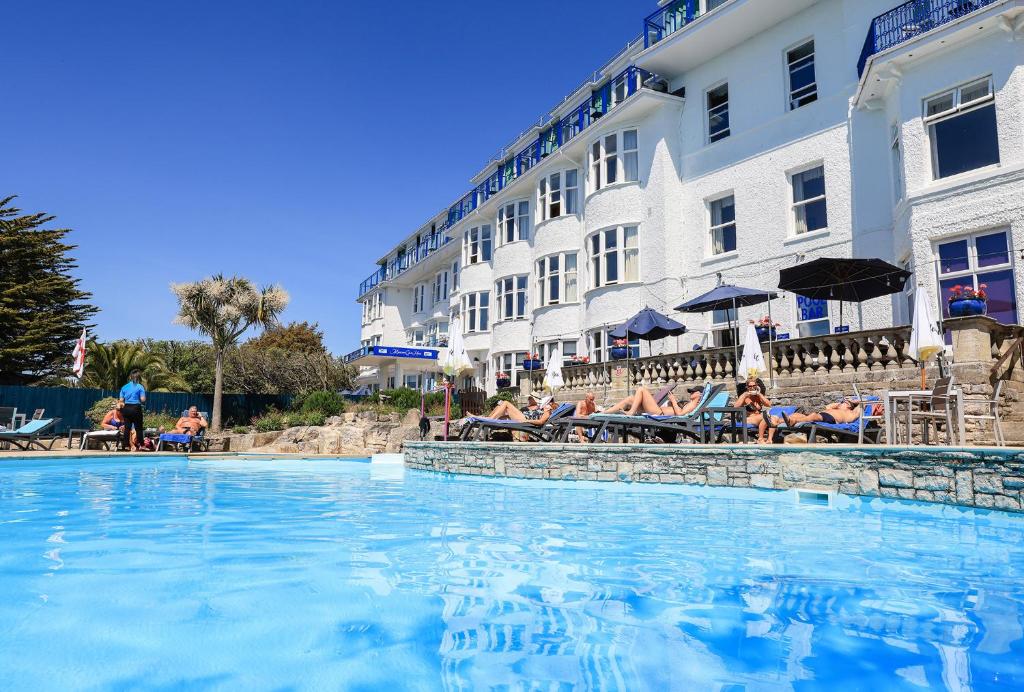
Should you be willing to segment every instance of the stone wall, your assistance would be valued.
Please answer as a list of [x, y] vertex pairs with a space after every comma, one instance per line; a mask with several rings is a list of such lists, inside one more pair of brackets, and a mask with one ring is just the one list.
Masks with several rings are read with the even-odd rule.
[[1011, 449], [899, 448], [884, 447], [808, 446], [589, 445], [409, 442], [405, 443], [405, 464], [410, 468], [449, 473], [517, 478], [622, 482], [646, 482], [773, 489], [810, 488], [861, 496], [897, 498], [1021, 512], [1024, 486], [1024, 451]]

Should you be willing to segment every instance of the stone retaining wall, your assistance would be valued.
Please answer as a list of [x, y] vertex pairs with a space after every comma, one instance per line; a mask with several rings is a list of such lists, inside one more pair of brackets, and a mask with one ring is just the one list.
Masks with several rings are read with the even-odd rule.
[[624, 482], [650, 482], [773, 489], [811, 488], [856, 495], [908, 499], [1021, 512], [1024, 486], [1024, 450], [977, 448], [894, 448], [888, 447], [806, 446], [594, 445], [408, 442], [404, 446], [406, 467], [447, 473], [522, 478]]

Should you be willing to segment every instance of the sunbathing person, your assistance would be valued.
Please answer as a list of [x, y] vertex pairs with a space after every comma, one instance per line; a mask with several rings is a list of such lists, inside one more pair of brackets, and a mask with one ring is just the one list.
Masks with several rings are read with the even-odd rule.
[[[574, 416], [578, 418], [585, 418], [597, 412], [598, 409], [595, 402], [595, 396], [593, 392], [587, 392], [582, 400], [578, 402], [576, 408]], [[587, 443], [591, 441], [582, 427], [577, 426], [575, 430], [579, 443]]]
[[109, 431], [118, 430], [120, 429], [124, 422], [120, 410], [121, 405], [120, 402], [105, 415], [100, 424], [100, 429]]
[[188, 410], [187, 415], [183, 416], [179, 418], [173, 431], [174, 434], [186, 434], [196, 436], [200, 431], [208, 426], [208, 422], [199, 412], [196, 406], [192, 405]]
[[774, 416], [762, 415], [763, 420], [759, 422], [759, 442], [765, 435], [763, 431], [767, 433], [766, 440], [771, 441], [774, 437], [776, 431], [783, 423], [791, 428], [800, 423], [811, 423], [820, 422], [832, 425], [837, 424], [853, 423], [859, 420], [862, 412], [861, 405], [856, 401], [844, 398], [842, 401], [828, 404], [822, 412], [810, 412], [804, 409], [800, 409], [789, 415]]
[[509, 401], [500, 401], [493, 411], [488, 414], [487, 418], [502, 420], [510, 420], [540, 427], [544, 425], [550, 417], [555, 407], [553, 397], [545, 396], [538, 403], [535, 397], [529, 397], [537, 404], [522, 411]]
[[681, 404], [670, 392], [664, 405], [659, 405], [650, 392], [645, 387], [639, 386], [634, 395], [626, 398], [602, 412], [607, 414], [623, 412], [627, 415], [636, 415], [641, 414], [675, 416], [687, 415], [697, 408], [704, 388], [692, 388], [688, 391], [690, 398], [686, 404]]
[[772, 406], [771, 402], [761, 391], [760, 383], [754, 378], [749, 378], [746, 384], [746, 390], [737, 399], [734, 405], [745, 409], [747, 414], [746, 419], [746, 424], [759, 426], [759, 436], [757, 441], [762, 444], [765, 440], [761, 438], [760, 426], [764, 423], [763, 412]]

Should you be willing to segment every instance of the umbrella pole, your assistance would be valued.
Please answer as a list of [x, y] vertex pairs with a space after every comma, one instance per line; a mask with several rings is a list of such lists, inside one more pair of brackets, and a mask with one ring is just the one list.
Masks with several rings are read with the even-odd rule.
[[926, 381], [926, 365], [922, 360], [920, 371], [920, 390], [927, 390]]
[[446, 380], [444, 385], [445, 389], [445, 410], [444, 433], [444, 441], [448, 442], [449, 434], [450, 412], [451, 396], [450, 398], [451, 390], [450, 383]]
[[739, 374], [737, 371], [739, 365], [738, 346], [738, 309], [736, 299], [733, 297], [733, 314], [736, 320], [737, 326], [735, 330], [731, 329], [732, 321], [730, 318], [730, 327], [732, 339], [734, 342], [733, 349], [734, 347], [734, 375], [738, 382]]
[[772, 338], [773, 326], [771, 307], [771, 301], [770, 294], [769, 292], [768, 307], [768, 315], [769, 319], [768, 334], [768, 342], [769, 346], [768, 355], [768, 361], [770, 384], [770, 388], [774, 390], [775, 387], [772, 361], [773, 357], [773, 343]]

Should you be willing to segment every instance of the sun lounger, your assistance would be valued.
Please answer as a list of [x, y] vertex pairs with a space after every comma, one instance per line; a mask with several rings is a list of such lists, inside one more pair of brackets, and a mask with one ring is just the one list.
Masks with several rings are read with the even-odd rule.
[[876, 414], [875, 407], [879, 405], [880, 399], [876, 396], [857, 396], [850, 400], [862, 402], [861, 414], [857, 421], [850, 423], [839, 423], [831, 424], [823, 422], [809, 422], [799, 423], [791, 428], [783, 426], [779, 428], [780, 432], [803, 432], [807, 434], [809, 443], [815, 443], [819, 436], [829, 438], [836, 442], [851, 441], [862, 445], [865, 441], [875, 444], [879, 442], [882, 428], [877, 425], [880, 416]]
[[[608, 441], [611, 436], [607, 428], [609, 422], [628, 423], [637, 423], [642, 422], [643, 415], [631, 416], [624, 414], [610, 414], [596, 413], [586, 417], [569, 417], [560, 419], [555, 425], [555, 432], [554, 439], [564, 442], [569, 442], [569, 436], [578, 429], [583, 430], [585, 435], [592, 440]], [[653, 395], [659, 406], [663, 404], [678, 385], [672, 384], [661, 389]], [[701, 399], [701, 403], [708, 397], [712, 389], [712, 385], [708, 383], [704, 388]]]
[[56, 437], [49, 435], [49, 445], [43, 445], [43, 436], [60, 421], [60, 417], [52, 419], [39, 419], [30, 421], [16, 430], [7, 432], [0, 432], [0, 443], [10, 443], [19, 449], [27, 451], [34, 447], [45, 450], [51, 450]]
[[[201, 428], [196, 435], [192, 435], [185, 433], [163, 433], [159, 435], [156, 450], [162, 451], [165, 445], [172, 445], [179, 450], [191, 452], [198, 451], [209, 451], [210, 441], [205, 436], [206, 428]], [[200, 412], [200, 417], [204, 418], [208, 420], [208, 416], [206, 412]], [[181, 412], [181, 417], [187, 417], [188, 411]]]
[[85, 433], [82, 437], [80, 448], [82, 450], [88, 450], [90, 442], [98, 442], [102, 444], [105, 449], [109, 449], [110, 443], [117, 444], [122, 436], [121, 429], [115, 430], [98, 430]]
[[539, 426], [505, 419], [497, 419], [482, 417], [468, 417], [460, 432], [459, 439], [464, 441], [473, 439], [486, 440], [494, 431], [503, 431], [523, 433], [532, 439], [540, 441], [550, 441], [555, 428], [553, 423], [572, 414], [576, 407], [575, 403], [565, 402], [556, 407], [543, 426]]

